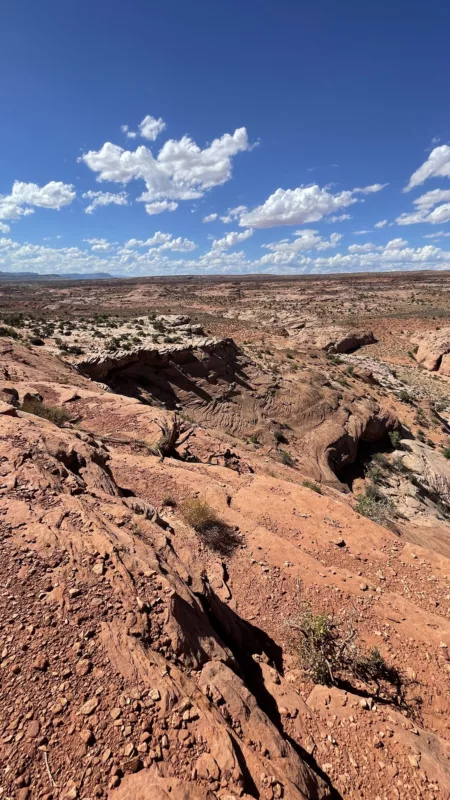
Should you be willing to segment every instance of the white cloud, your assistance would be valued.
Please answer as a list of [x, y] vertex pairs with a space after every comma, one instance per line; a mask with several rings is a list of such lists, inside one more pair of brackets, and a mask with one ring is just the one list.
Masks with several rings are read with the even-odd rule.
[[387, 220], [385, 219], [375, 223], [374, 227], [378, 229], [384, 228], [387, 224]]
[[438, 239], [448, 237], [450, 237], [450, 232], [439, 231], [431, 234], [424, 235], [423, 238], [430, 239], [435, 240], [433, 239]]
[[295, 239], [284, 239], [263, 245], [264, 248], [271, 251], [270, 255], [262, 256], [261, 263], [288, 264], [296, 261], [299, 253], [310, 251], [314, 249], [321, 250], [331, 249], [337, 247], [342, 238], [342, 234], [332, 233], [329, 239], [324, 238], [315, 230], [304, 229], [299, 231], [294, 232]]
[[409, 213], [404, 213], [397, 217], [396, 222], [401, 225], [405, 225], [422, 223], [441, 224], [450, 221], [450, 190], [445, 190], [437, 189], [428, 192], [413, 201], [417, 209]]
[[373, 232], [372, 230], [356, 230], [358, 231], [353, 231], [353, 234], [356, 235], [365, 235], [369, 234]]
[[125, 243], [125, 247], [117, 252], [121, 255], [128, 255], [136, 248], [141, 248], [145, 247], [152, 248], [156, 251], [167, 251], [171, 250], [177, 252], [188, 252], [197, 249], [197, 245], [193, 242], [185, 238], [179, 237], [173, 238], [172, 234], [157, 231], [150, 239], [144, 240], [131, 239]]
[[130, 130], [128, 125], [122, 125], [121, 128], [122, 133], [126, 134], [127, 138], [129, 138], [133, 139], [137, 137], [137, 133], [134, 131]]
[[366, 243], [362, 245], [356, 244], [348, 246], [348, 252], [357, 254], [360, 253], [370, 252], [379, 249], [371, 243]]
[[95, 238], [89, 239], [82, 240], [90, 244], [92, 251], [99, 252], [108, 252], [112, 249], [112, 245], [106, 239], [102, 238], [101, 239]]
[[324, 221], [330, 224], [344, 221], [350, 219], [352, 219], [352, 215], [345, 213], [338, 215], [333, 215], [329, 217]]
[[15, 181], [10, 195], [0, 197], [0, 220], [14, 219], [34, 213], [33, 207], [38, 207], [59, 210], [73, 201], [76, 195], [73, 185], [52, 181], [40, 188], [37, 184]]
[[105, 206], [113, 204], [123, 206], [128, 204], [128, 196], [126, 192], [117, 193], [113, 193], [97, 191], [91, 191], [91, 190], [82, 194], [82, 198], [92, 200], [92, 203], [85, 208], [85, 214], [92, 214], [95, 209], [100, 206]]
[[164, 244], [172, 238], [172, 234], [168, 233], [164, 233], [157, 231], [152, 237], [144, 241], [144, 240], [131, 239], [125, 243], [125, 248], [148, 247], [152, 247], [158, 245]]
[[427, 192], [414, 200], [412, 203], [421, 209], [430, 209], [439, 204], [439, 203], [450, 202], [450, 189], [444, 190], [440, 189], [436, 189]]
[[3, 233], [8, 233], [10, 230], [10, 226], [4, 223], [1, 223], [0, 221], [0, 232]]
[[161, 245], [158, 249], [159, 251], [170, 250], [178, 252], [188, 252], [197, 249], [197, 245], [193, 242], [185, 238], [179, 237], [168, 241]]
[[220, 239], [213, 241], [211, 246], [213, 250], [221, 250], [230, 248], [243, 241], [249, 238], [253, 235], [254, 229], [250, 228], [246, 230], [241, 232], [230, 232]]
[[390, 184], [386, 183], [382, 184], [377, 183], [361, 188], [356, 188], [352, 191], [355, 193], [367, 194], [376, 193], [380, 191]]
[[246, 128], [239, 128], [232, 134], [225, 134], [202, 150], [188, 135], [179, 140], [167, 140], [155, 158], [150, 149], [141, 145], [134, 151], [128, 151], [109, 142], [105, 143], [100, 150], [87, 152], [80, 159], [93, 171], [97, 173], [97, 180], [124, 183], [140, 179], [145, 181], [147, 191], [143, 193], [139, 199], [150, 204], [155, 201], [164, 200], [190, 200], [202, 197], [209, 189], [222, 184], [231, 179], [232, 157], [239, 153], [250, 149]]
[[[60, 248], [27, 243], [21, 244], [6, 238], [0, 238], [0, 269], [14, 272], [27, 270], [45, 273], [69, 274], [73, 272], [109, 272], [114, 275], [135, 276], [141, 275], [172, 274], [264, 273], [295, 274], [305, 273], [360, 272], [427, 269], [448, 270], [450, 266], [450, 252], [433, 245], [414, 248], [401, 239], [393, 239], [385, 247], [379, 246], [351, 245], [352, 250], [329, 255], [320, 253], [316, 256], [303, 252], [302, 248], [286, 257], [282, 249], [269, 251], [260, 259], [254, 260], [248, 259], [243, 251], [229, 252], [225, 249], [214, 249], [194, 259], [190, 256], [181, 256], [194, 248], [195, 244], [180, 238], [172, 238], [171, 251], [168, 246], [162, 251], [159, 246], [153, 247], [144, 252], [128, 247], [110, 253], [72, 247]], [[126, 245], [134, 244], [132, 239]]]
[[[171, 212], [175, 211], [178, 207], [178, 203], [171, 201], [164, 200], [162, 201], [157, 201], [150, 203], [146, 203], [145, 208], [147, 214], [151, 215], [155, 215], [167, 211]], [[140, 200], [143, 198], [137, 198]]]
[[413, 174], [410, 178], [404, 190], [405, 192], [409, 191], [413, 188], [422, 184], [429, 178], [434, 177], [450, 177], [450, 147], [447, 145], [441, 145], [433, 149], [428, 158]]
[[281, 225], [304, 224], [321, 220], [324, 216], [357, 202], [351, 191], [344, 191], [334, 194], [315, 184], [310, 186], [301, 186], [292, 190], [277, 189], [263, 204], [242, 215], [239, 224], [244, 227], [266, 228]]
[[203, 218], [202, 221], [204, 223], [208, 223], [217, 220], [218, 216], [218, 214], [216, 213], [211, 213]]
[[166, 124], [161, 118], [157, 119], [151, 116], [152, 115], [147, 115], [142, 121], [139, 126], [140, 135], [145, 138], [151, 141], [154, 141], [162, 131], [166, 128]]

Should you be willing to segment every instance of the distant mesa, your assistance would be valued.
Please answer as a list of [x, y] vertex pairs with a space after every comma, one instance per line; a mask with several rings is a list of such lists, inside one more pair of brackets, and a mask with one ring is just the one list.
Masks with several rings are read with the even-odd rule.
[[73, 273], [61, 275], [62, 274], [42, 274], [34, 272], [10, 272], [0, 271], [0, 281], [19, 280], [43, 281], [47, 280], [51, 281], [56, 280], [96, 280], [111, 279], [115, 276], [107, 273]]

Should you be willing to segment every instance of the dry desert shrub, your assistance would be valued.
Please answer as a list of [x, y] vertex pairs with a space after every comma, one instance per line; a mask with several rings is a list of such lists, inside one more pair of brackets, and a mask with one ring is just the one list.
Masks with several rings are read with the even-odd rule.
[[41, 417], [50, 421], [56, 425], [61, 427], [71, 419], [71, 415], [65, 408], [54, 406], [47, 406], [41, 401], [35, 398], [31, 398], [24, 401], [21, 406], [20, 410]]
[[219, 518], [213, 508], [205, 501], [198, 498], [191, 498], [183, 503], [181, 507], [181, 513], [184, 521], [193, 528], [198, 534], [201, 540], [206, 546], [222, 555], [231, 555], [235, 549], [241, 542], [240, 538], [235, 529], [228, 525]]

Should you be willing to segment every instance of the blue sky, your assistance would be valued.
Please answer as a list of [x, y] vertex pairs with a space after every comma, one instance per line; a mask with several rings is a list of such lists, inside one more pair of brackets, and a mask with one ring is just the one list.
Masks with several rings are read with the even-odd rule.
[[324, 0], [313, 4], [294, 0], [230, 0], [225, 4], [210, 0], [150, 2], [146, 0], [14, 0], [3, 14], [0, 32], [0, 270], [68, 273], [106, 271], [115, 275], [272, 272], [295, 273], [450, 268], [450, 157], [449, 52], [450, 5], [443, 0], [372, 2]]

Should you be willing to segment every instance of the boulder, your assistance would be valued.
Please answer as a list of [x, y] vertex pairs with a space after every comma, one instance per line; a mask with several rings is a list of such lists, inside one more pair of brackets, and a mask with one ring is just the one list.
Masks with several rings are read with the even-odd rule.
[[292, 331], [298, 343], [308, 347], [320, 349], [337, 353], [347, 353], [352, 352], [365, 345], [376, 343], [376, 339], [372, 331], [349, 331], [337, 326], [318, 328], [311, 324], [304, 326], [301, 330]]
[[[431, 371], [439, 370], [444, 356], [450, 353], [450, 326], [437, 331], [432, 331], [422, 337], [418, 340], [416, 336], [412, 341], [419, 344], [415, 360], [425, 368]], [[448, 363], [445, 368], [448, 369]]]

